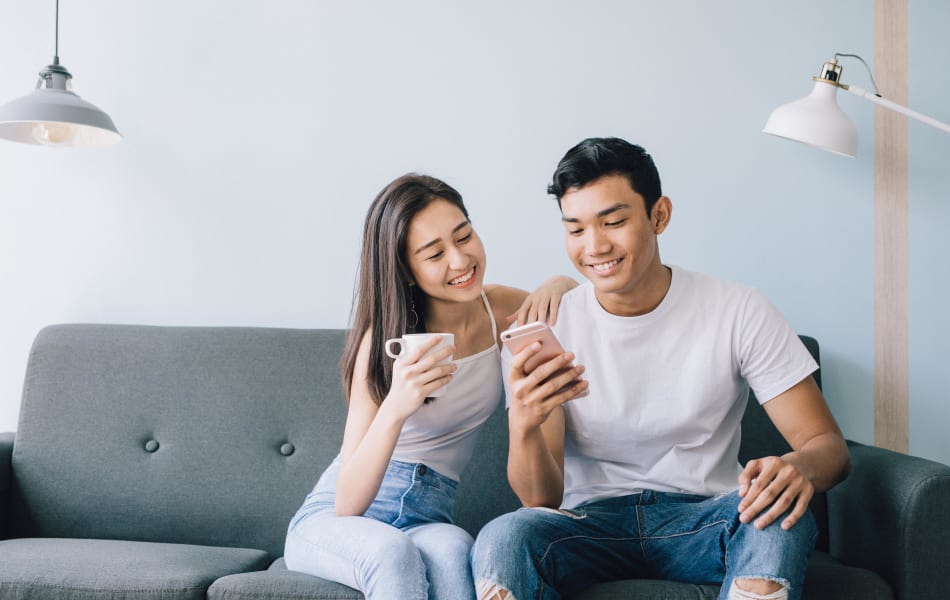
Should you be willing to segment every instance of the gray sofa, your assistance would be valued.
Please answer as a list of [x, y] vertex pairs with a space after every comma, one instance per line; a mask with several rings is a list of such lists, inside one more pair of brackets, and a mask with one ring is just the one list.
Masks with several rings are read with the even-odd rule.
[[[57, 325], [40, 331], [29, 357], [17, 433], [0, 435], [0, 527], [0, 599], [203, 598], [243, 600], [263, 598], [308, 599], [363, 598], [350, 588], [286, 570], [280, 557], [287, 522], [317, 477], [338, 450], [345, 413], [337, 367], [344, 336], [343, 330], [298, 330], [255, 328], [191, 328], [103, 325]], [[950, 555], [950, 467], [858, 444], [851, 444], [853, 472], [849, 480], [813, 502], [823, 535], [808, 569], [805, 598], [896, 598], [917, 600], [947, 598], [942, 569]], [[482, 435], [475, 458], [460, 486], [456, 520], [474, 534], [489, 519], [518, 505], [505, 480], [506, 427], [503, 410], [498, 410]], [[643, 580], [598, 584], [579, 597], [586, 599], [629, 598], [716, 598], [719, 588]], [[783, 452], [784, 443], [753, 400], [744, 420], [743, 457]], [[816, 356], [817, 343], [805, 338]]]

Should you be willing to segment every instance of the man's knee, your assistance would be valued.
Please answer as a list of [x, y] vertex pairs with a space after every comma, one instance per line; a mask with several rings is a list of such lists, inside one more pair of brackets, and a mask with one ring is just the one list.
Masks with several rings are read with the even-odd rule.
[[480, 579], [476, 581], [476, 590], [477, 600], [516, 600], [516, 598], [507, 590], [497, 584], [485, 579]]
[[[482, 527], [477, 536], [470, 553], [473, 572], [477, 578], [480, 573], [486, 572], [493, 565], [497, 565], [501, 554], [505, 553], [506, 543], [503, 526], [499, 526], [499, 521], [508, 515], [504, 515], [491, 521]], [[479, 598], [483, 597], [479, 594]]]
[[473, 560], [477, 561], [481, 557], [486, 557], [502, 553], [506, 554], [518, 545], [518, 541], [512, 535], [521, 528], [516, 526], [518, 512], [501, 515], [482, 527], [477, 536], [472, 552]]
[[779, 581], [763, 578], [736, 578], [733, 581], [728, 594], [728, 600], [787, 600], [788, 596], [788, 586], [787, 582]]

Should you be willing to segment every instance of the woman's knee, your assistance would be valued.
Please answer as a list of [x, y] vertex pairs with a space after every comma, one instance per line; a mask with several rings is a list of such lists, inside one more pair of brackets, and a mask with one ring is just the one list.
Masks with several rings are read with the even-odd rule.
[[474, 541], [468, 532], [454, 525], [438, 523], [419, 526], [405, 531], [408, 536], [423, 555], [446, 561], [462, 561], [467, 564], [470, 551]]
[[403, 532], [394, 528], [387, 535], [383, 535], [363, 545], [356, 559], [357, 566], [362, 565], [366, 568], [381, 569], [390, 569], [396, 572], [403, 572], [407, 573], [418, 570], [425, 571], [419, 550], [410, 538]]

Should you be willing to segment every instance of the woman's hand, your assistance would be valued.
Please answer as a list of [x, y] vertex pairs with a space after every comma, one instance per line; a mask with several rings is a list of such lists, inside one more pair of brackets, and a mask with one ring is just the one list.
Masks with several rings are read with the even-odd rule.
[[404, 421], [423, 405], [425, 399], [435, 391], [449, 383], [457, 367], [454, 363], [438, 364], [455, 352], [455, 345], [440, 348], [436, 351], [430, 352], [441, 340], [443, 336], [436, 336], [410, 353], [395, 359], [391, 386], [388, 394], [381, 406], [379, 411], [386, 411], [394, 418]]
[[518, 325], [536, 321], [546, 321], [551, 325], [555, 324], [561, 297], [579, 284], [572, 278], [564, 276], [553, 276], [545, 281], [534, 291], [530, 293], [516, 312], [507, 316], [507, 321]]

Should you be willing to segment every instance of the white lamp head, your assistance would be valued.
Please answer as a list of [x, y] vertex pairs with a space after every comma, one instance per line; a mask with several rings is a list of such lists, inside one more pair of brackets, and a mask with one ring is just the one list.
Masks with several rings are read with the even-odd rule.
[[836, 61], [824, 62], [821, 77], [813, 77], [816, 83], [811, 93], [803, 98], [783, 105], [773, 110], [762, 132], [814, 146], [838, 154], [855, 157], [857, 152], [858, 136], [857, 128], [840, 108], [836, 101], [841, 68]]
[[110, 117], [97, 107], [83, 100], [71, 90], [71, 73], [59, 63], [58, 33], [59, 17], [59, 0], [56, 0], [55, 52], [52, 64], [39, 73], [39, 80], [34, 91], [26, 96], [14, 100], [0, 107], [0, 138], [16, 142], [54, 146], [97, 146], [117, 143], [122, 139]]
[[122, 138], [110, 117], [94, 105], [84, 100], [70, 90], [71, 75], [66, 68], [58, 64], [58, 56], [53, 63], [41, 72], [37, 87], [32, 93], [0, 106], [0, 138], [23, 143], [57, 146], [96, 146], [118, 143]]

